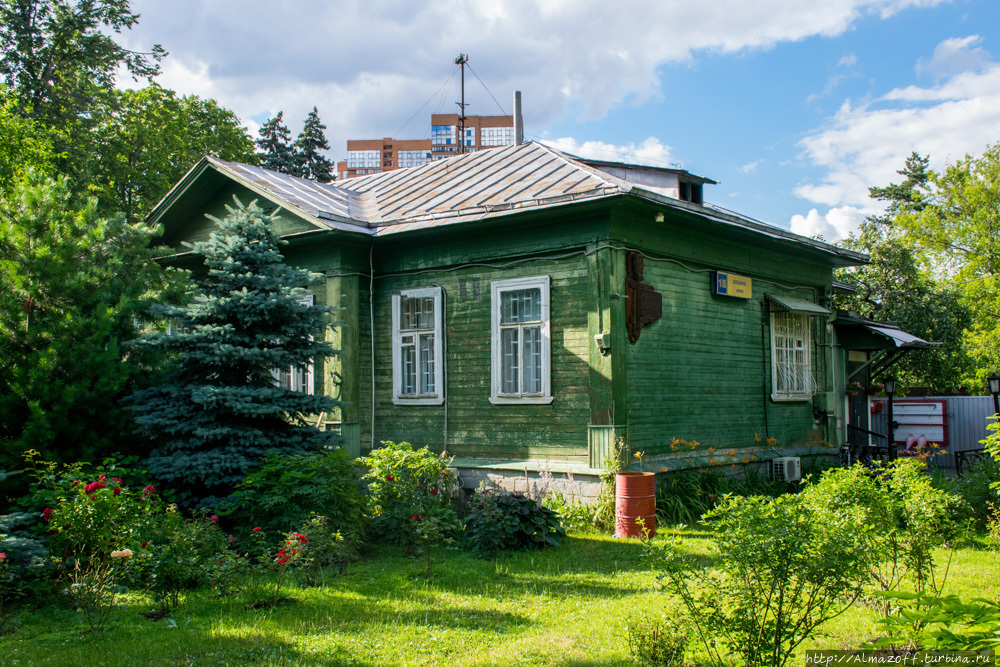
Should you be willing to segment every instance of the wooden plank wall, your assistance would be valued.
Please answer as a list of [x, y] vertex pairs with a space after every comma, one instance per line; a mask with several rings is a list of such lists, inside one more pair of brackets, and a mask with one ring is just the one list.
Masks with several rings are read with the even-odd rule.
[[[710, 235], [668, 222], [655, 225], [648, 217], [630, 221], [622, 235], [629, 246], [662, 259], [646, 258], [644, 280], [663, 296], [663, 319], [643, 329], [637, 344], [627, 343], [628, 439], [632, 450], [668, 456], [697, 451], [710, 459], [709, 446], [717, 452], [754, 451], [763, 459], [777, 455], [763, 444], [767, 434], [777, 439], [776, 449], [817, 446], [826, 439], [825, 425], [814, 420], [812, 401], [778, 402], [770, 401], [770, 322], [762, 307], [766, 294], [794, 296], [815, 301], [820, 289], [829, 289], [831, 269], [788, 254], [732, 242], [723, 234]], [[714, 296], [711, 291], [712, 269], [733, 271], [754, 278], [752, 300]], [[813, 318], [813, 373], [821, 390], [829, 390], [828, 340], [824, 318]], [[701, 442], [699, 449], [670, 448], [674, 438]], [[714, 455], [719, 462], [741, 461], [743, 456]], [[762, 342], [761, 319], [765, 324]], [[791, 289], [798, 285], [812, 289]]]

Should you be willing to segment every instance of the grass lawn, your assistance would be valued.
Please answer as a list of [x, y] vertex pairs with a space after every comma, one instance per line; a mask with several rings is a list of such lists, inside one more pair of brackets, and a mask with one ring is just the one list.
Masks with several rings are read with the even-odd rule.
[[[270, 609], [248, 610], [239, 598], [213, 598], [209, 592], [190, 592], [179, 609], [165, 620], [149, 621], [141, 613], [153, 608], [149, 599], [128, 597], [103, 632], [91, 633], [75, 610], [51, 606], [37, 611], [23, 607], [16, 617], [17, 632], [0, 637], [0, 664], [7, 665], [475, 665], [631, 665], [626, 640], [626, 621], [643, 614], [674, 614], [677, 608], [656, 588], [653, 575], [641, 565], [641, 544], [598, 535], [571, 536], [562, 546], [542, 552], [512, 554], [496, 562], [483, 561], [458, 551], [439, 552], [431, 581], [424, 579], [424, 562], [392, 549], [369, 555], [321, 588], [288, 588], [291, 604]], [[998, 554], [964, 549], [955, 555], [946, 593], [995, 598], [999, 595]], [[858, 606], [827, 625], [827, 635], [814, 640], [808, 648], [848, 648], [876, 635], [873, 611]], [[709, 544], [703, 533], [687, 530], [695, 549], [707, 553]]]

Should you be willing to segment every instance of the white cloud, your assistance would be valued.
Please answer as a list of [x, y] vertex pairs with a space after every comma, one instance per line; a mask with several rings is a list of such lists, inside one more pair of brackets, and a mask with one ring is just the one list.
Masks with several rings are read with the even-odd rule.
[[838, 63], [838, 67], [844, 67], [848, 68], [852, 67], [857, 64], [857, 59], [856, 54], [850, 53], [843, 56]]
[[796, 188], [795, 193], [815, 203], [835, 207], [872, 205], [868, 197], [868, 187], [899, 181], [898, 171], [912, 151], [931, 157], [931, 168], [940, 169], [947, 163], [969, 154], [980, 154], [987, 145], [997, 141], [996, 127], [1000, 127], [1000, 64], [993, 63], [985, 67], [977, 66], [977, 71], [961, 72], [933, 87], [912, 86], [895, 89], [875, 101], [854, 107], [848, 99], [825, 126], [805, 137], [800, 143], [803, 157], [826, 172], [821, 182], [805, 182]]
[[541, 143], [548, 145], [560, 151], [581, 157], [612, 162], [626, 162], [632, 164], [641, 164], [662, 167], [672, 167], [676, 168], [680, 166], [673, 157], [670, 146], [663, 144], [657, 137], [649, 137], [637, 145], [633, 143], [619, 145], [598, 141], [587, 141], [581, 142], [571, 137], [554, 139], [541, 139]]
[[[457, 82], [452, 78], [450, 89], [434, 94], [453, 70], [452, 60], [461, 52], [471, 51], [470, 64], [509, 114], [511, 90], [523, 90], [526, 132], [536, 135], [571, 111], [584, 120], [599, 118], [615, 107], [663, 97], [658, 71], [664, 64], [686, 62], [702, 51], [739, 52], [812, 37], [840, 35], [866, 16], [888, 17], [906, 8], [934, 5], [946, 0], [829, 0], [820, 4], [789, 0], [732, 0], [694, 4], [683, 0], [643, 0], [630, 4], [626, 11], [609, 11], [604, 0], [495, 0], [485, 3], [445, 0], [429, 3], [396, 0], [345, 0], [334, 3], [318, 0], [172, 0], [134, 0], [132, 8], [143, 15], [135, 29], [122, 35], [125, 46], [142, 51], [157, 41], [173, 52], [164, 63], [163, 84], [180, 92], [211, 96], [243, 118], [260, 120], [282, 108], [294, 134], [314, 103], [327, 124], [330, 143], [341, 152], [347, 138], [380, 137], [394, 131], [430, 96], [429, 102], [400, 138], [418, 138], [428, 135], [427, 113], [454, 110]], [[472, 75], [467, 75], [467, 91], [472, 114], [493, 114], [501, 111]]]
[[935, 77], [942, 77], [982, 68], [990, 63], [990, 54], [977, 45], [983, 40], [978, 34], [962, 38], [953, 38], [945, 40], [938, 44], [930, 61], [918, 60], [916, 67], [918, 74], [925, 73]]
[[798, 215], [792, 216], [789, 227], [792, 232], [809, 237], [820, 236], [828, 242], [836, 242], [858, 231], [861, 223], [873, 211], [861, 209], [851, 206], [828, 209], [827, 214], [820, 214], [816, 208], [811, 209], [806, 216]]
[[736, 168], [741, 174], [749, 175], [755, 173], [761, 164], [762, 164], [766, 161], [762, 158], [743, 165]]

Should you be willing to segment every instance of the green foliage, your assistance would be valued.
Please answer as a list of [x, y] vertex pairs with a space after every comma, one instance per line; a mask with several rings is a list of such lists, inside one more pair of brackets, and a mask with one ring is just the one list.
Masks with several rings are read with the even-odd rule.
[[877, 641], [876, 646], [902, 646], [912, 649], [943, 651], [981, 651], [996, 650], [1000, 645], [1000, 605], [995, 601], [977, 598], [965, 603], [957, 596], [937, 596], [926, 592], [920, 593], [895, 592], [890, 594], [883, 594], [895, 607], [894, 613], [879, 621], [887, 636]]
[[217, 101], [193, 96], [180, 96], [155, 84], [142, 89], [114, 91], [96, 115], [96, 126], [93, 132], [95, 144], [89, 185], [98, 197], [101, 210], [123, 212], [129, 220], [141, 220], [182, 176], [204, 155], [251, 164], [257, 163], [253, 141], [234, 113], [218, 105]]
[[280, 110], [277, 115], [264, 123], [259, 130], [260, 139], [254, 140], [259, 150], [260, 166], [275, 171], [292, 175], [299, 175], [296, 151], [291, 144], [291, 136], [287, 127], [282, 122], [284, 113]]
[[332, 173], [334, 166], [319, 150], [329, 150], [330, 146], [325, 136], [326, 127], [319, 118], [317, 109], [315, 105], [304, 122], [304, 126], [293, 147], [297, 152], [296, 157], [299, 175], [305, 178], [323, 183], [327, 183], [335, 179]]
[[273, 228], [274, 216], [265, 213], [255, 201], [247, 207], [238, 201], [207, 241], [194, 244], [194, 251], [203, 256], [208, 271], [192, 301], [185, 307], [159, 306], [153, 313], [176, 322], [176, 331], [147, 334], [137, 343], [138, 349], [161, 350], [176, 359], [164, 383], [133, 394], [131, 406], [139, 433], [159, 445], [147, 461], [149, 472], [178, 491], [182, 503], [212, 505], [226, 495], [271, 453], [292, 454], [323, 449], [335, 442], [335, 436], [318, 430], [305, 417], [334, 410], [342, 403], [320, 392], [308, 393], [275, 383], [274, 369], [292, 369], [302, 374], [313, 363], [318, 370], [336, 351], [324, 339], [331, 307], [301, 303], [308, 293], [300, 286], [319, 279], [318, 275], [285, 264], [278, 247], [284, 242]]
[[357, 539], [347, 537], [340, 531], [335, 529], [332, 522], [326, 517], [314, 514], [301, 525], [297, 531], [285, 534], [286, 547], [297, 542], [298, 546], [295, 556], [298, 573], [308, 586], [324, 586], [326, 570], [331, 567], [338, 573], [342, 572], [347, 564], [357, 559]]
[[367, 514], [370, 518], [370, 535], [374, 540], [405, 545], [415, 543], [419, 537], [413, 516], [420, 514], [434, 513], [437, 508], [453, 506], [457, 477], [447, 469], [450, 459], [434, 455], [426, 447], [416, 450], [408, 443], [383, 442], [380, 447], [358, 461], [368, 469], [363, 478], [368, 484]]
[[600, 508], [596, 503], [592, 504], [585, 503], [578, 499], [568, 497], [559, 490], [550, 490], [546, 495], [543, 502], [545, 506], [557, 514], [561, 519], [564, 528], [568, 531], [574, 531], [593, 530], [599, 528]]
[[463, 526], [454, 507], [432, 504], [411, 517], [413, 524], [418, 551], [424, 554], [426, 566], [426, 576], [429, 580], [432, 575], [432, 560], [433, 550], [438, 547], [451, 546], [461, 534]]
[[529, 548], [541, 549], [550, 546], [558, 546], [566, 535], [558, 514], [525, 495], [488, 488], [479, 490], [469, 501], [470, 512], [466, 518], [465, 541], [470, 550], [485, 558], [493, 558], [505, 551]]
[[1000, 494], [998, 490], [1000, 486], [1000, 464], [991, 459], [985, 459], [973, 464], [963, 475], [952, 480], [946, 480], [943, 484], [943, 489], [963, 499], [971, 512], [978, 530], [984, 529], [995, 505], [1000, 505]]
[[304, 122], [303, 129], [293, 144], [289, 130], [282, 122], [283, 112], [268, 120], [260, 129], [260, 138], [255, 141], [259, 151], [258, 155], [262, 166], [271, 170], [325, 183], [335, 180], [333, 172], [334, 166], [320, 151], [328, 151], [330, 146], [325, 136], [326, 127], [319, 118], [315, 105]]
[[675, 619], [664, 616], [660, 618], [642, 617], [628, 623], [628, 641], [629, 651], [638, 664], [644, 667], [667, 667], [684, 665], [684, 655], [689, 642], [687, 629]]
[[971, 314], [971, 322], [965, 327], [962, 344], [974, 362], [966, 375], [966, 386], [979, 393], [984, 392], [986, 376], [1000, 367], [1000, 335], [995, 324], [1000, 314], [1000, 239], [996, 232], [1000, 224], [1000, 143], [987, 147], [981, 156], [968, 155], [948, 166], [943, 173], [932, 175], [924, 206], [897, 217], [896, 224], [905, 231], [907, 240], [935, 274], [961, 294], [961, 301]]
[[218, 520], [215, 515], [184, 519], [173, 505], [164, 508], [146, 534], [146, 540], [140, 543], [138, 557], [143, 563], [142, 587], [152, 593], [162, 612], [178, 605], [180, 591], [205, 586], [211, 581], [210, 575], [216, 561], [220, 556], [224, 556], [230, 547], [230, 540], [218, 526]]
[[51, 139], [45, 129], [34, 122], [17, 114], [14, 99], [0, 86], [0, 196], [6, 193], [31, 170], [48, 173], [52, 170], [54, 158], [52, 151]]
[[725, 650], [739, 656], [747, 667], [762, 665], [781, 667], [792, 657], [797, 646], [825, 622], [846, 610], [860, 591], [864, 575], [864, 554], [854, 536], [855, 521], [817, 513], [801, 496], [787, 495], [776, 498], [729, 496], [705, 517], [712, 529], [718, 553], [718, 569], [704, 570], [682, 555], [676, 541], [658, 547], [647, 545], [649, 561], [661, 571], [660, 580], [668, 590], [680, 597], [696, 629], [697, 636], [717, 665], [726, 664], [719, 646], [712, 638], [720, 639]]
[[39, 449], [46, 458], [64, 461], [100, 459], [114, 451], [135, 451], [130, 415], [119, 405], [120, 399], [156, 378], [155, 355], [125, 350], [123, 343], [136, 336], [135, 319], [156, 297], [164, 297], [169, 278], [151, 258], [153, 231], [141, 225], [130, 225], [120, 216], [108, 219], [98, 218], [93, 200], [77, 207], [64, 178], [52, 180], [32, 171], [0, 207], [0, 469], [15, 469], [25, 449]]
[[913, 153], [899, 174], [906, 176], [904, 183], [870, 188], [871, 197], [889, 203], [885, 215], [870, 217], [862, 223], [859, 234], [844, 241], [843, 246], [870, 254], [868, 265], [838, 271], [837, 278], [855, 287], [856, 293], [836, 296], [838, 306], [875, 320], [896, 322], [906, 331], [928, 340], [941, 343], [941, 347], [909, 353], [894, 369], [901, 386], [927, 386], [938, 392], [951, 392], [966, 383], [971, 363], [964, 344], [964, 332], [972, 322], [973, 315], [967, 303], [962, 300], [961, 293], [927, 266], [919, 249], [915, 248], [905, 223], [911, 216], [921, 215], [931, 201], [931, 181], [934, 175], [927, 170], [928, 159]]
[[897, 590], [904, 578], [910, 578], [917, 591], [928, 590], [939, 591], [945, 582], [935, 567], [934, 549], [959, 536], [964, 527], [954, 519], [960, 514], [961, 499], [934, 487], [919, 461], [899, 458], [888, 467], [872, 471], [859, 464], [847, 469], [833, 469], [825, 472], [818, 483], [808, 486], [802, 493], [803, 499], [826, 521], [840, 520], [853, 522], [853, 542], [860, 551], [860, 562], [868, 571], [870, 583], [878, 591], [887, 592]]
[[266, 457], [262, 465], [248, 474], [245, 480], [237, 485], [237, 491], [230, 497], [233, 509], [227, 512], [243, 530], [259, 526], [267, 535], [276, 536], [308, 521], [317, 514], [351, 541], [363, 538], [365, 501], [361, 493], [353, 465], [342, 450], [330, 452], [315, 452], [284, 456], [274, 455]]

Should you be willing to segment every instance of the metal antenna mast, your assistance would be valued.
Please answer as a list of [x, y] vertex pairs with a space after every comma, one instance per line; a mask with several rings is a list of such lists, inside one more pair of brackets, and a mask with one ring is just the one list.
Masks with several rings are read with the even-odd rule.
[[465, 125], [466, 117], [465, 112], [466, 106], [464, 92], [464, 69], [465, 65], [468, 61], [468, 55], [460, 53], [454, 62], [461, 67], [461, 102], [456, 104], [460, 107], [459, 122], [459, 153], [462, 154], [465, 152]]

